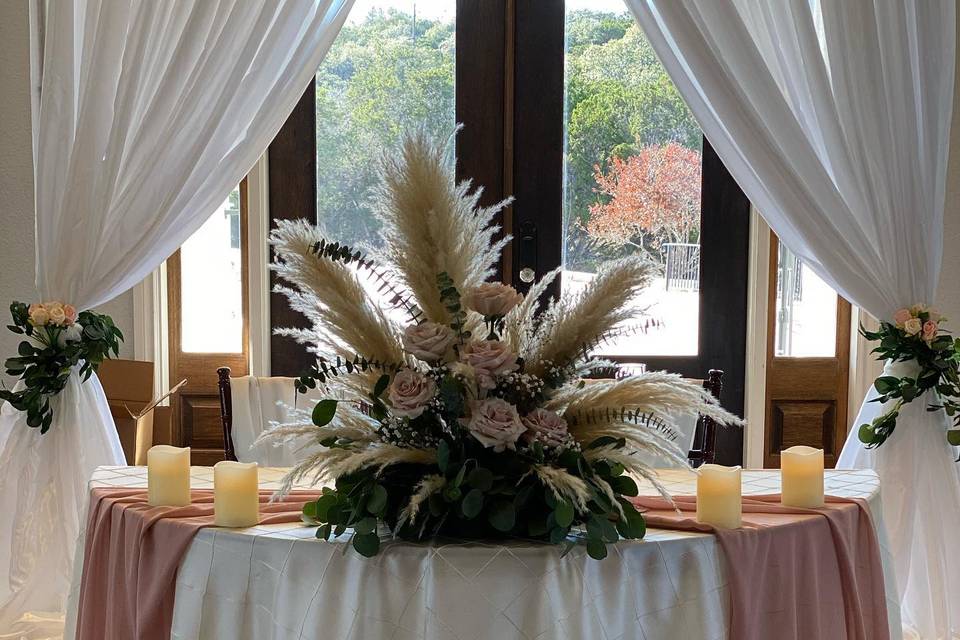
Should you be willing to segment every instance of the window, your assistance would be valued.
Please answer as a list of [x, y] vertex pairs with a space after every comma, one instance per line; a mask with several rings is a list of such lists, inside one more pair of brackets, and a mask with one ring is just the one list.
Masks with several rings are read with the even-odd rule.
[[662, 272], [636, 304], [648, 316], [632, 322], [635, 331], [602, 347], [601, 355], [668, 355], [695, 356], [698, 352], [702, 132], [640, 29], [621, 1], [567, 0], [565, 23], [566, 45], [564, 106], [563, 295], [575, 294], [592, 279], [603, 261], [645, 253], [657, 262]]
[[[354, 244], [376, 243], [378, 226], [366, 202], [380, 155], [408, 127], [423, 126], [434, 135], [445, 136], [457, 122], [465, 126], [456, 139], [457, 175], [484, 187], [481, 203], [487, 206], [511, 195], [516, 199], [503, 213], [502, 228], [515, 238], [503, 254], [502, 278], [525, 292], [530, 278], [562, 266], [562, 276], [549, 295], [569, 295], [590, 280], [601, 260], [646, 251], [661, 265], [664, 274], [639, 304], [652, 304], [649, 314], [663, 325], [609, 345], [603, 354], [637, 368], [647, 366], [701, 379], [711, 367], [726, 370], [724, 404], [742, 413], [749, 204], [710, 147], [621, 0], [457, 1], [359, 0], [317, 75], [269, 149], [271, 218], [302, 217], [318, 221], [334, 239]], [[273, 374], [296, 375], [310, 359], [303, 348], [279, 336], [270, 343]], [[270, 304], [272, 326], [302, 326], [302, 320], [276, 295]], [[738, 441], [728, 449], [739, 459]]]
[[836, 292], [807, 267], [782, 243], [777, 243], [778, 247], [775, 324], [775, 355], [790, 357], [832, 357], [836, 355], [837, 317], [838, 297]]

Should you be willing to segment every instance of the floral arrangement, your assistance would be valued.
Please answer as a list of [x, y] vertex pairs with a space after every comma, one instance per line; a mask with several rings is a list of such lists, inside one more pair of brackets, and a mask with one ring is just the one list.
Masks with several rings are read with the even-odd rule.
[[18, 356], [6, 359], [5, 366], [7, 375], [19, 377], [21, 382], [14, 390], [0, 389], [0, 397], [16, 409], [27, 413], [27, 425], [39, 429], [41, 434], [46, 433], [52, 424], [53, 412], [50, 400], [64, 389], [71, 372], [76, 366], [84, 382], [97, 370], [103, 359], [118, 355], [119, 344], [123, 336], [110, 317], [88, 311], [78, 312], [74, 306], [56, 301], [28, 305], [21, 302], [13, 302], [10, 306], [12, 321], [8, 329], [27, 338], [18, 345]]
[[[881, 342], [873, 351], [880, 360], [897, 362], [915, 361], [919, 368], [915, 377], [880, 376], [873, 384], [879, 394], [875, 402], [895, 401], [890, 408], [872, 421], [859, 427], [858, 438], [869, 447], [881, 446], [893, 434], [901, 407], [931, 390], [939, 397], [939, 403], [930, 405], [929, 410], [944, 409], [956, 426], [960, 426], [960, 376], [957, 371], [960, 364], [960, 339], [954, 339], [940, 326], [947, 320], [936, 311], [922, 304], [896, 310], [892, 322], [882, 321], [878, 331], [868, 331], [861, 326], [860, 332], [866, 339]], [[955, 446], [960, 445], [960, 429], [947, 430], [948, 441]]]
[[[330, 484], [319, 499], [304, 506], [304, 517], [324, 539], [353, 530], [352, 547], [365, 556], [377, 554], [384, 529], [402, 540], [445, 534], [461, 538], [522, 537], [570, 545], [584, 539], [590, 557], [605, 558], [609, 542], [644, 536], [645, 520], [628, 499], [638, 494], [637, 479], [646, 479], [667, 495], [639, 453], [651, 453], [686, 465], [672, 422], [679, 413], [703, 413], [723, 423], [739, 422], [698, 385], [664, 372], [590, 381], [584, 377], [615, 371], [615, 364], [589, 356], [594, 347], [626, 330], [636, 311], [631, 305], [657, 269], [646, 257], [609, 263], [579, 295], [540, 303], [558, 271], [548, 273], [523, 297], [510, 286], [488, 282], [506, 239], [495, 240], [494, 216], [505, 203], [482, 209], [468, 182], [456, 184], [442, 150], [417, 133], [406, 138], [397, 157], [387, 156], [375, 201], [382, 226], [382, 245], [368, 255], [325, 239], [321, 231], [303, 221], [281, 221], [270, 237], [278, 258], [272, 268], [292, 287], [277, 287], [313, 323], [309, 329], [280, 329], [316, 353], [318, 363], [295, 382], [299, 391], [321, 388], [325, 395], [300, 422], [273, 426], [260, 439], [277, 443], [310, 436], [303, 460], [285, 478], [285, 491], [303, 479]], [[373, 288], [389, 301], [385, 309], [370, 292]]]

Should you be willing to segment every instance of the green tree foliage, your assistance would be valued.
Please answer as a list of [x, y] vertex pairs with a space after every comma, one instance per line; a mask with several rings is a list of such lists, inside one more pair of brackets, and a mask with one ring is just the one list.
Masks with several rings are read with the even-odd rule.
[[630, 15], [578, 10], [567, 17], [567, 52], [566, 71], [567, 93], [566, 206], [567, 263], [573, 269], [593, 270], [596, 261], [619, 255], [622, 249], [593, 243], [587, 233], [591, 206], [603, 201], [603, 195], [597, 192], [596, 169], [604, 173], [612, 158], [626, 158], [636, 155], [644, 147], [675, 142], [699, 153], [702, 148], [702, 135], [698, 125], [656, 57], [652, 48]]
[[387, 12], [374, 10], [360, 23], [345, 25], [317, 73], [317, 201], [319, 218], [330, 237], [351, 244], [374, 243], [379, 226], [368, 204], [371, 189], [375, 184], [381, 154], [398, 142], [402, 131], [422, 126], [433, 136], [449, 135], [454, 126], [454, 24], [419, 19], [393, 9]]

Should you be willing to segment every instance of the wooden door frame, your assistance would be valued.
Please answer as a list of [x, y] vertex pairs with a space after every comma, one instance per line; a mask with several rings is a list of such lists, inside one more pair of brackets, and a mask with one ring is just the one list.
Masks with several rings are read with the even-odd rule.
[[[826, 465], [832, 468], [847, 437], [850, 351], [851, 341], [851, 303], [838, 295], [836, 324], [835, 353], [834, 357], [791, 357], [775, 355], [776, 325], [776, 311], [779, 251], [780, 241], [771, 230], [771, 235], [768, 267], [769, 272], [767, 312], [766, 370], [764, 412], [764, 433], [763, 456], [764, 468], [780, 468], [779, 444], [775, 441], [777, 436], [774, 430], [776, 385], [772, 384], [775, 376], [782, 373], [783, 365], [807, 372], [807, 377], [814, 377], [819, 369], [836, 365], [836, 380], [834, 418], [835, 423], [831, 440], [824, 443]], [[800, 375], [796, 381], [797, 386], [803, 384], [804, 376]]]
[[[185, 387], [171, 398], [171, 433], [174, 444], [184, 446], [192, 443], [192, 434], [185, 431], [183, 420], [184, 402], [192, 396], [216, 396], [218, 392], [217, 383], [217, 368], [225, 366], [230, 367], [235, 375], [246, 375], [249, 371], [249, 305], [248, 196], [247, 178], [240, 182], [240, 237], [241, 259], [242, 351], [238, 353], [189, 353], [181, 351], [182, 323], [181, 305], [181, 254], [179, 249], [167, 259], [167, 287], [169, 346], [169, 383], [171, 387], [185, 377], [189, 380]], [[211, 446], [209, 450], [199, 448], [194, 456], [194, 462], [207, 462], [222, 458], [222, 450]]]

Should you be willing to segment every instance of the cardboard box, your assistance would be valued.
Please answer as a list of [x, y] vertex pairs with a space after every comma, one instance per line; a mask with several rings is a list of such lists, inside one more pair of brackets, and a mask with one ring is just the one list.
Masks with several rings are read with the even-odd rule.
[[169, 434], [170, 407], [158, 407], [159, 403], [176, 393], [187, 381], [181, 381], [166, 394], [158, 398], [153, 397], [154, 363], [145, 361], [110, 359], [103, 362], [98, 371], [98, 376], [105, 392], [121, 443], [128, 464], [146, 465], [146, 451], [154, 444], [154, 434]]

